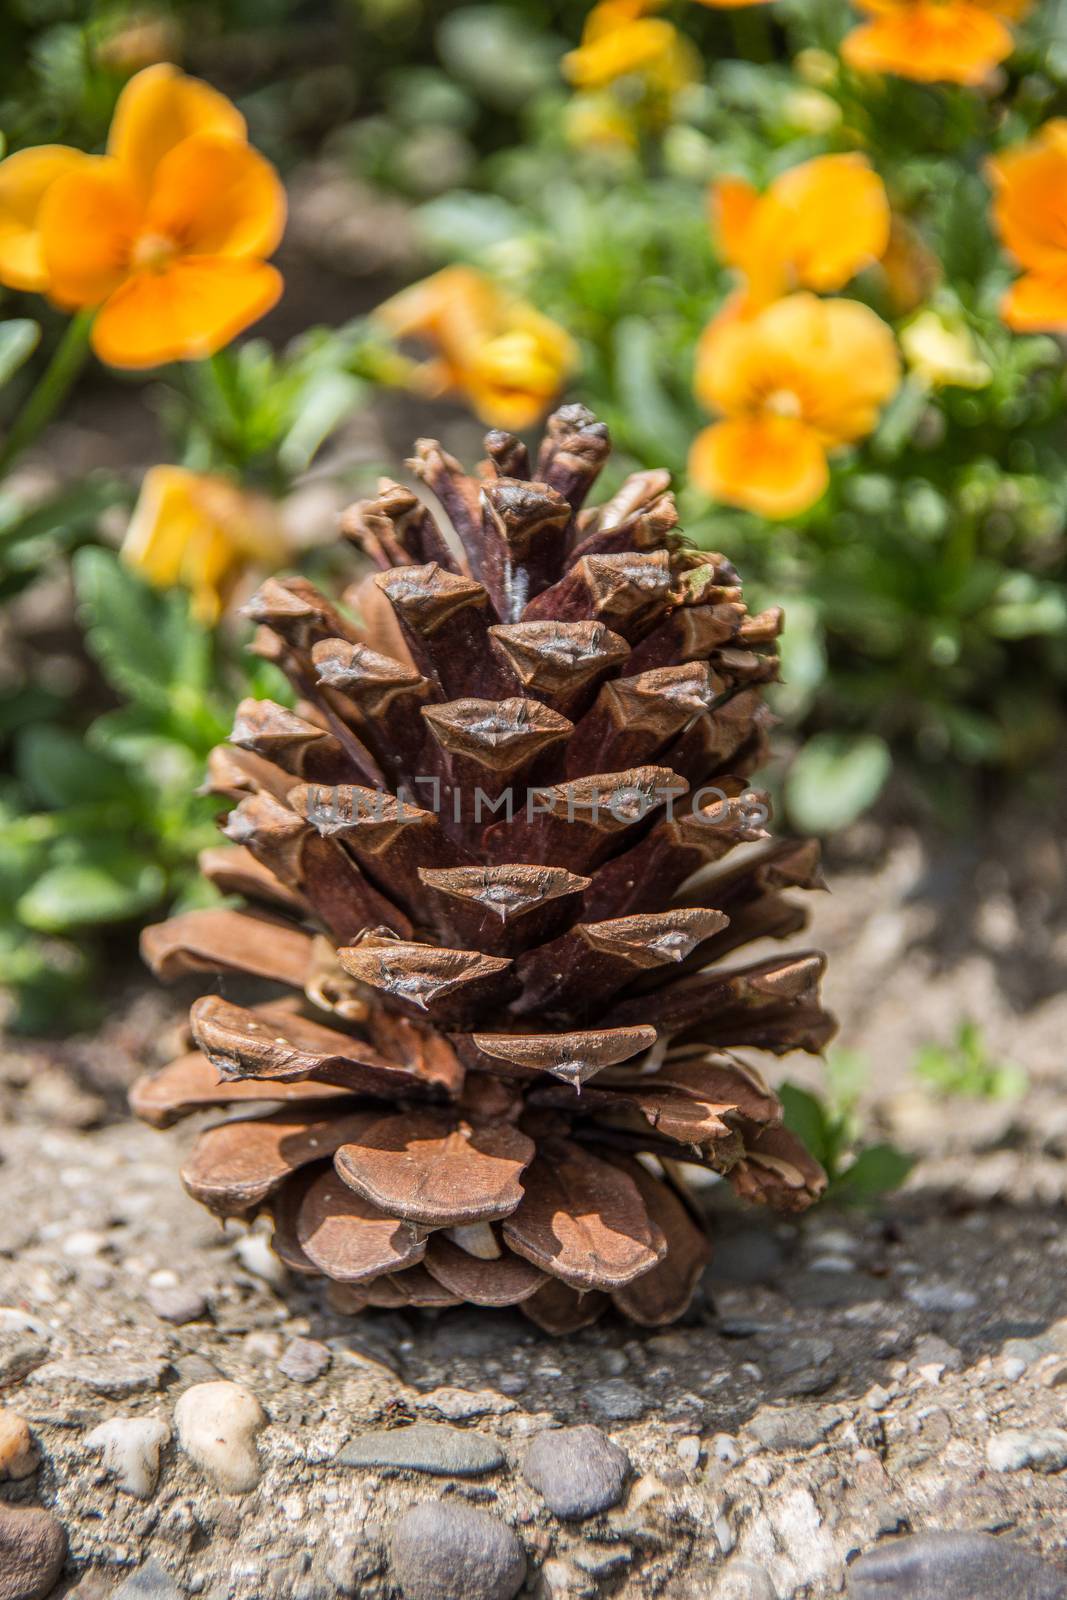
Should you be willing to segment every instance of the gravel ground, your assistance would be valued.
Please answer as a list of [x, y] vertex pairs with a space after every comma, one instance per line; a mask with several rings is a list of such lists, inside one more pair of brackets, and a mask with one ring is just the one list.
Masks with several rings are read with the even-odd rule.
[[[943, 899], [935, 909], [924, 892], [932, 854], [905, 835], [881, 849], [875, 868], [837, 870], [834, 894], [821, 899], [814, 933], [831, 948], [831, 996], [843, 1014], [844, 1037], [871, 1057], [870, 1117], [922, 1155], [903, 1193], [868, 1213], [819, 1211], [797, 1225], [743, 1212], [707, 1189], [717, 1258], [685, 1324], [655, 1334], [610, 1321], [570, 1339], [550, 1340], [517, 1315], [473, 1310], [338, 1317], [316, 1291], [279, 1273], [260, 1232], [216, 1225], [179, 1190], [175, 1167], [191, 1128], [162, 1136], [121, 1116], [122, 1090], [144, 1059], [164, 1058], [180, 1002], [134, 983], [98, 1037], [9, 1046], [0, 1074], [0, 1406], [0, 1460], [21, 1474], [0, 1483], [0, 1600], [48, 1593], [4, 1574], [28, 1528], [9, 1508], [46, 1507], [66, 1532], [69, 1553], [55, 1595], [331, 1600], [336, 1595], [506, 1600], [517, 1591], [542, 1597], [653, 1596], [723, 1600], [816, 1600], [844, 1593], [887, 1600], [1062, 1600], [1067, 1594], [1067, 1311], [1065, 999], [1047, 982], [1025, 996], [1005, 981], [1005, 932], [1035, 944], [1033, 889], [1001, 874], [998, 941], [937, 935], [967, 921], [950, 896], [974, 894], [974, 873], [939, 855]], [[1017, 1103], [937, 1106], [917, 1092], [908, 1070], [916, 1042], [948, 1034], [965, 1011], [1031, 1072], [1031, 1090]], [[882, 1583], [849, 1564], [894, 1536], [957, 1529], [998, 1536], [980, 1557], [981, 1580], [961, 1579], [957, 1544], [941, 1542], [920, 1570]], [[231, 1423], [202, 1431], [200, 1385], [238, 1385], [207, 1396]], [[1054, 898], [1041, 935], [1050, 972], [1063, 945]], [[1004, 1577], [1021, 1547], [1048, 1561], [1037, 1579]], [[45, 1581], [58, 1553], [41, 1540], [30, 1551]], [[398, 1442], [397, 1429], [435, 1424]]]

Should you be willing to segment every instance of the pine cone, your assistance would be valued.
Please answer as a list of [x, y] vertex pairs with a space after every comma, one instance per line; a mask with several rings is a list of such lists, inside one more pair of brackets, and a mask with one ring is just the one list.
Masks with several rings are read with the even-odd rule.
[[810, 951], [724, 967], [720, 958], [754, 940], [791, 935], [806, 919], [781, 891], [820, 885], [815, 846], [770, 840], [747, 776], [763, 756], [768, 718], [759, 687], [775, 676], [780, 612], [749, 617], [728, 561], [684, 547], [666, 472], [636, 472], [605, 505], [581, 509], [609, 451], [608, 431], [581, 407], [569, 405], [551, 418], [534, 472], [518, 438], [494, 431], [476, 479], [433, 442], [421, 441], [412, 466], [448, 515], [447, 531], [409, 489], [390, 481], [342, 517], [343, 534], [379, 569], [346, 591], [342, 613], [301, 577], [267, 581], [252, 603], [258, 652], [279, 664], [296, 690], [296, 710], [263, 700], [241, 704], [230, 744], [213, 752], [209, 784], [233, 806], [223, 826], [231, 845], [204, 852], [204, 873], [249, 908], [194, 910], [145, 931], [144, 955], [163, 980], [191, 973], [246, 974], [296, 992], [246, 1007], [213, 992], [192, 1006], [192, 1051], [133, 1088], [134, 1110], [160, 1127], [204, 1106], [251, 1104], [255, 1113], [202, 1133], [181, 1176], [189, 1192], [221, 1216], [271, 1213], [276, 1252], [294, 1270], [331, 1279], [335, 1307], [518, 1304], [541, 1328], [564, 1332], [592, 1322], [610, 1301], [639, 1324], [661, 1325], [684, 1312], [708, 1256], [705, 1234], [677, 1170], [687, 1162], [725, 1176], [742, 1196], [796, 1212], [824, 1186], [820, 1168], [781, 1123], [781, 1105], [738, 1048], [820, 1051], [834, 1026], [816, 997], [823, 959]]

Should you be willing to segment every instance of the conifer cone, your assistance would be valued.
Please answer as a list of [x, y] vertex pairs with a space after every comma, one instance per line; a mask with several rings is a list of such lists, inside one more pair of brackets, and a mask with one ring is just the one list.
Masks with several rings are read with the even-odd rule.
[[[747, 943], [792, 935], [806, 919], [785, 891], [820, 886], [815, 845], [771, 840], [747, 778], [763, 756], [768, 718], [760, 687], [775, 676], [780, 612], [749, 616], [730, 562], [683, 545], [666, 472], [636, 472], [606, 504], [582, 509], [610, 448], [607, 430], [579, 405], [553, 415], [534, 467], [517, 437], [493, 431], [476, 477], [432, 442], [420, 441], [412, 468], [446, 514], [439, 520], [410, 490], [390, 480], [342, 517], [342, 533], [373, 566], [335, 606], [303, 578], [270, 579], [251, 603], [259, 652], [279, 664], [296, 691], [295, 710], [264, 700], [241, 704], [230, 743], [213, 752], [208, 783], [229, 805], [226, 846], [204, 852], [205, 874], [247, 908], [191, 911], [145, 931], [144, 954], [159, 976], [224, 975], [191, 1009], [191, 1051], [133, 1088], [134, 1110], [159, 1127], [207, 1106], [245, 1110], [201, 1134], [181, 1175], [189, 1192], [221, 1216], [271, 1214], [275, 1250], [293, 1270], [330, 1279], [335, 1306], [517, 1305], [541, 1327], [560, 1333], [591, 1323], [610, 1302], [641, 1325], [664, 1324], [684, 1312], [708, 1256], [704, 1231], [680, 1175], [687, 1163], [723, 1174], [741, 1196], [793, 1212], [808, 1206], [825, 1184], [820, 1168], [781, 1123], [781, 1107], [746, 1052], [820, 1051], [834, 1027], [817, 998], [823, 959], [811, 951], [723, 962]], [[262, 981], [265, 998], [247, 1007], [223, 996], [237, 973]]]

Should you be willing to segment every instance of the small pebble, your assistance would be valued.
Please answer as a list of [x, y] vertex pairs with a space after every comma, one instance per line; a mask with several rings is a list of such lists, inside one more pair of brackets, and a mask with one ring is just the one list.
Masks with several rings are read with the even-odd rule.
[[98, 1357], [89, 1356], [49, 1362], [35, 1370], [30, 1381], [45, 1386], [68, 1385], [113, 1398], [158, 1391], [172, 1368], [165, 1358], [138, 1359], [118, 1356]]
[[311, 1383], [328, 1371], [333, 1356], [327, 1345], [319, 1341], [303, 1338], [296, 1338], [289, 1344], [278, 1362], [278, 1370], [294, 1382]]
[[979, 1301], [975, 1292], [945, 1283], [933, 1283], [922, 1285], [913, 1285], [905, 1291], [905, 1298], [919, 1309], [934, 1314], [948, 1314], [973, 1309]]
[[192, 1288], [179, 1285], [150, 1285], [146, 1294], [147, 1303], [158, 1318], [174, 1325], [182, 1325], [202, 1319], [207, 1315], [208, 1304], [204, 1295]]
[[698, 1469], [702, 1454], [702, 1448], [699, 1436], [695, 1434], [690, 1434], [678, 1438], [675, 1445], [675, 1450], [684, 1469], [691, 1473]]
[[424, 1503], [407, 1512], [394, 1527], [390, 1544], [393, 1574], [406, 1600], [443, 1600], [447, 1596], [461, 1596], [465, 1600], [513, 1600], [527, 1576], [524, 1550], [512, 1530], [490, 1514], [452, 1501]]
[[461, 1421], [492, 1413], [500, 1414], [516, 1410], [515, 1403], [493, 1390], [472, 1391], [452, 1386], [441, 1386], [420, 1396], [416, 1403], [419, 1409], [431, 1409], [453, 1421]]
[[768, 1408], [760, 1411], [747, 1425], [748, 1431], [767, 1449], [777, 1451], [791, 1451], [808, 1450], [819, 1444], [841, 1419], [842, 1415], [835, 1407], [822, 1410], [787, 1408]]
[[743, 1453], [737, 1439], [732, 1435], [724, 1433], [715, 1433], [709, 1443], [709, 1453], [714, 1460], [728, 1467], [732, 1467], [741, 1461]]
[[273, 1250], [268, 1235], [254, 1231], [239, 1238], [234, 1247], [235, 1254], [245, 1270], [278, 1290], [287, 1286], [289, 1275], [287, 1269]]
[[171, 1438], [169, 1427], [161, 1421], [150, 1418], [113, 1418], [101, 1424], [88, 1435], [85, 1442], [87, 1448], [102, 1451], [105, 1469], [114, 1476], [121, 1489], [139, 1498], [150, 1499], [154, 1493], [159, 1479], [161, 1451]]
[[111, 1600], [182, 1600], [182, 1593], [169, 1573], [155, 1559], [150, 1559], [114, 1591]]
[[1050, 1566], [1007, 1538], [966, 1531], [962, 1532], [934, 1532], [890, 1540], [857, 1560], [848, 1573], [849, 1600], [1025, 1600], [1067, 1600], [1067, 1573]]
[[41, 1509], [17, 1507], [0, 1504], [0, 1600], [41, 1600], [50, 1593], [62, 1569], [67, 1554], [67, 1536], [62, 1526], [50, 1512]]
[[479, 1432], [458, 1429], [441, 1424], [420, 1423], [411, 1426], [362, 1434], [348, 1443], [337, 1457], [338, 1464], [346, 1466], [408, 1469], [440, 1476], [475, 1477], [502, 1467], [505, 1458], [496, 1440]]
[[35, 1333], [15, 1327], [6, 1332], [3, 1323], [0, 1323], [0, 1389], [20, 1381], [48, 1360], [51, 1350], [49, 1343]]
[[765, 1568], [761, 1565], [744, 1560], [735, 1559], [729, 1562], [724, 1569], [717, 1585], [712, 1592], [713, 1600], [778, 1600], [778, 1592]]
[[268, 1420], [257, 1398], [246, 1387], [227, 1381], [200, 1383], [185, 1391], [178, 1400], [174, 1416], [180, 1444], [190, 1459], [222, 1489], [232, 1493], [244, 1493], [255, 1487], [261, 1476], [261, 1466], [254, 1440]]
[[995, 1472], [1012, 1472], [1028, 1468], [1044, 1473], [1057, 1473], [1067, 1467], [1067, 1430], [1050, 1428], [1029, 1430], [1008, 1430], [995, 1435], [989, 1439], [986, 1451], [987, 1461]]
[[617, 1504], [622, 1498], [630, 1467], [628, 1455], [598, 1428], [591, 1425], [542, 1432], [530, 1444], [521, 1466], [523, 1477], [541, 1495], [549, 1509], [558, 1517], [570, 1520], [582, 1519], [604, 1511]]
[[0, 1479], [20, 1480], [29, 1476], [35, 1471], [38, 1463], [38, 1455], [26, 1421], [18, 1412], [0, 1407]]
[[549, 1600], [579, 1600], [596, 1594], [596, 1586], [590, 1579], [569, 1563], [558, 1559], [549, 1559], [543, 1563], [540, 1574], [541, 1580]]
[[646, 1408], [645, 1396], [635, 1385], [623, 1379], [615, 1378], [592, 1383], [586, 1386], [584, 1396], [589, 1406], [599, 1415], [610, 1421], [634, 1420], [642, 1416]]

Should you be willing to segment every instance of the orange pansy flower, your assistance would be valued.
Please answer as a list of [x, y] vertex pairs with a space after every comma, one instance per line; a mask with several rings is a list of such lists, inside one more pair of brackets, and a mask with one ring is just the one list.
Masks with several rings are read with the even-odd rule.
[[993, 215], [1003, 242], [1025, 270], [1008, 291], [1000, 307], [1004, 322], [1018, 331], [1067, 331], [1067, 119], [1054, 119], [1044, 125], [1033, 139], [1003, 152], [989, 163], [988, 171], [995, 190]]
[[419, 369], [421, 386], [431, 394], [457, 389], [466, 395], [477, 415], [490, 426], [515, 430], [531, 426], [544, 414], [578, 360], [578, 349], [565, 330], [528, 303], [509, 294], [486, 275], [470, 267], [454, 265], [401, 292], [378, 309], [376, 315], [395, 337], [419, 339], [433, 347], [437, 357]]
[[714, 184], [711, 193], [712, 226], [722, 258], [744, 276], [741, 305], [747, 312], [798, 287], [824, 292], [840, 289], [863, 267], [881, 257], [889, 240], [890, 210], [883, 182], [861, 154], [841, 154], [818, 157], [789, 169], [774, 180], [763, 195], [743, 179], [729, 178]]
[[273, 571], [286, 559], [287, 547], [276, 506], [266, 497], [243, 491], [227, 479], [166, 464], [148, 470], [121, 549], [122, 559], [153, 585], [165, 589], [180, 585], [191, 592], [194, 616], [206, 626], [216, 622], [242, 572], [250, 565]]
[[693, 47], [668, 20], [642, 14], [649, 8], [645, 0], [602, 0], [587, 16], [580, 45], [563, 57], [562, 68], [567, 79], [580, 89], [598, 89], [629, 76], [643, 78], [650, 88], [671, 96], [694, 81], [698, 74], [699, 60]]
[[1029, 8], [1030, 0], [853, 0], [872, 19], [854, 29], [845, 39], [841, 55], [855, 70], [888, 73], [922, 82], [951, 82], [966, 85], [980, 84], [1015, 49], [1009, 23], [1022, 17]]
[[265, 259], [279, 243], [286, 216], [284, 190], [271, 164], [247, 145], [244, 118], [222, 94], [168, 65], [157, 65], [133, 77], [118, 100], [105, 157], [88, 157], [56, 146], [22, 152], [0, 164], [0, 281], [41, 290], [66, 310], [99, 308], [93, 327], [92, 345], [100, 358], [116, 366], [136, 368], [211, 355], [271, 308], [281, 294], [282, 278]]
[[44, 197], [56, 179], [87, 159], [78, 151], [60, 145], [46, 145], [20, 151], [0, 163], [0, 283], [21, 291], [44, 292], [48, 286], [48, 275], [41, 244], [40, 213]]
[[699, 400], [724, 418], [699, 434], [690, 453], [689, 470], [694, 481], [713, 497], [776, 519], [801, 513], [817, 501], [829, 483], [828, 451], [866, 437], [876, 426], [880, 409], [898, 388], [901, 367], [891, 331], [868, 307], [847, 299], [823, 300], [802, 292], [778, 300], [748, 318], [712, 323], [698, 346], [695, 387]]

